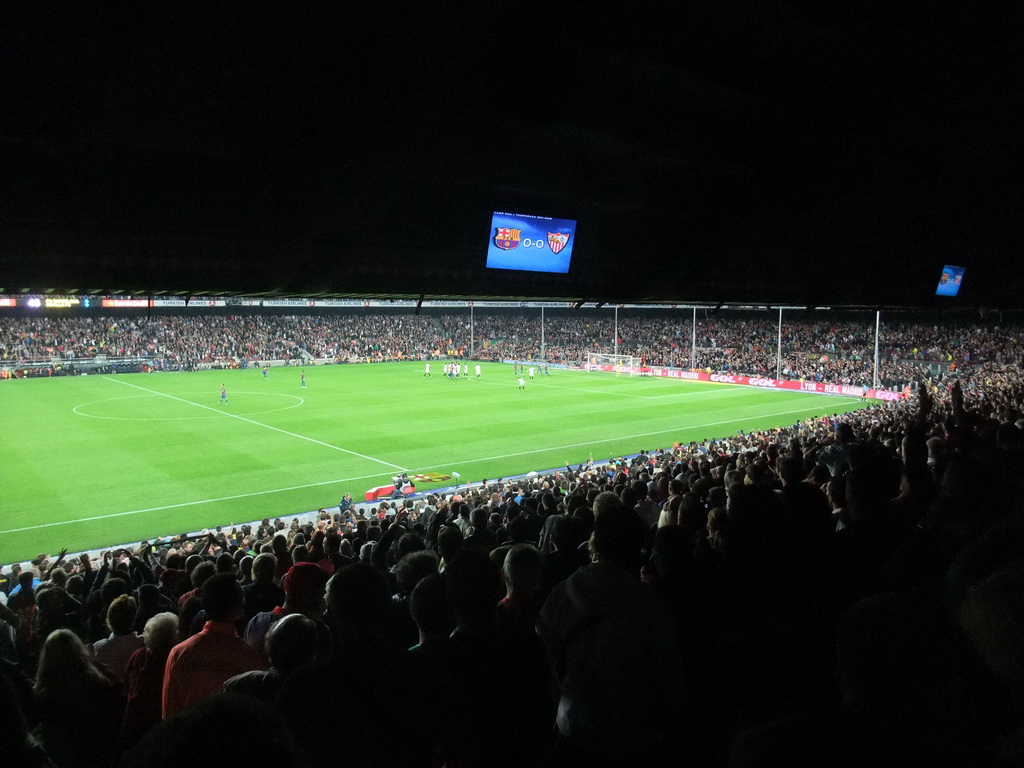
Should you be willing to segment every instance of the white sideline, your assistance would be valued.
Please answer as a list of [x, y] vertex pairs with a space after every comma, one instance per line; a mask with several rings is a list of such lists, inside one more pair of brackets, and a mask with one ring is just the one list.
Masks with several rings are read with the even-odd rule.
[[[216, 498], [192, 501], [143, 509], [113, 513], [77, 519], [46, 523], [14, 529], [0, 530], [0, 535], [30, 530], [106, 519], [231, 500], [266, 495], [329, 485], [334, 485], [379, 477], [379, 474], [374, 474], [319, 482], [282, 488], [259, 491]], [[447, 462], [453, 466], [460, 466], [520, 456], [594, 445], [621, 440], [637, 439], [654, 435], [678, 432], [684, 429], [699, 429], [755, 419], [794, 415], [820, 409], [814, 407], [715, 422], [677, 427], [651, 432], [529, 450], [495, 456]], [[403, 470], [410, 472], [430, 471], [435, 467], [424, 467], [413, 470]], [[858, 398], [844, 398], [856, 403]]]
[[337, 484], [380, 477], [379, 473], [355, 477], [337, 479], [282, 488], [238, 494], [222, 497], [185, 502], [142, 509], [119, 512], [64, 521], [45, 523], [19, 528], [0, 531], [0, 534], [5, 534], [77, 523], [90, 522], [118, 517], [206, 504], [285, 492], [321, 486]]
[[305, 436], [265, 424], [221, 409], [208, 406], [169, 394], [153, 390], [112, 377], [104, 377], [102, 378], [152, 394], [165, 397], [200, 408], [208, 410], [287, 435], [314, 443], [334, 450], [342, 452], [384, 465], [402, 471], [409, 471], [401, 466]]

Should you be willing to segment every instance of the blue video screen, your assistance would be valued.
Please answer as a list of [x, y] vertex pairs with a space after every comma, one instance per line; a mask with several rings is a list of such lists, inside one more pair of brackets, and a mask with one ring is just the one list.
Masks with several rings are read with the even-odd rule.
[[524, 214], [493, 212], [488, 245], [486, 267], [502, 269], [566, 274], [569, 270], [576, 233], [576, 221]]
[[960, 289], [965, 271], [964, 267], [945, 265], [942, 270], [936, 292], [936, 295], [945, 296], [956, 296]]

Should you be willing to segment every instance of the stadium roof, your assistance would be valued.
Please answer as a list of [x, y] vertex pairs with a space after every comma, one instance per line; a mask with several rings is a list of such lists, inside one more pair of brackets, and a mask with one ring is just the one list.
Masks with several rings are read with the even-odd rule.
[[[0, 219], [0, 292], [58, 290], [309, 296], [381, 295], [538, 298], [601, 301], [930, 306], [942, 264], [967, 267], [960, 306], [1022, 307], [1022, 176], [1019, 170], [1022, 56], [1015, 7], [937, 4], [644, 0], [628, 3], [461, 2], [442, 4], [308, 2], [205, 3], [159, 0], [151, 3], [8, 3], [4, 9], [6, 87], [0, 117], [3, 198]], [[570, 274], [494, 272], [483, 267], [492, 211], [501, 209], [578, 220]]]

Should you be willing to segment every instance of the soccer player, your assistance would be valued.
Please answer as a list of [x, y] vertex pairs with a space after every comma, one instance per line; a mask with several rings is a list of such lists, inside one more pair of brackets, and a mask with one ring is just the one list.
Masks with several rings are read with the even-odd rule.
[[228, 399], [226, 389], [226, 385], [222, 384], [221, 388], [219, 404], [228, 404]]
[[463, 364], [463, 374], [464, 378], [468, 379], [469, 373], [469, 368], [468, 363], [464, 363], [466, 364]]
[[518, 387], [521, 391], [525, 389], [525, 383], [524, 379], [520, 376], [518, 379]]
[[426, 361], [423, 377], [428, 378], [432, 377], [430, 370], [430, 363]]
[[306, 376], [304, 370], [301, 374], [301, 388], [306, 388]]
[[535, 374], [535, 368], [532, 366], [530, 366], [528, 373], [529, 378], [531, 381], [534, 380]]
[[263, 377], [264, 379], [268, 379], [269, 366], [264, 365], [263, 370], [262, 369]]
[[475, 375], [477, 379], [481, 379], [481, 366], [478, 364], [476, 364], [475, 369]]
[[615, 367], [614, 368], [616, 377], [620, 376], [622, 371], [622, 367], [621, 363], [616, 363]]

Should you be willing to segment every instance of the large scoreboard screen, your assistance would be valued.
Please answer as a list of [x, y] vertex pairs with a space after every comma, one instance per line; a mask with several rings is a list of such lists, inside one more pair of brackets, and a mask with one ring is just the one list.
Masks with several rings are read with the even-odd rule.
[[494, 212], [492, 218], [488, 244], [486, 267], [491, 268], [566, 274], [569, 270], [576, 232], [576, 221], [524, 214]]

